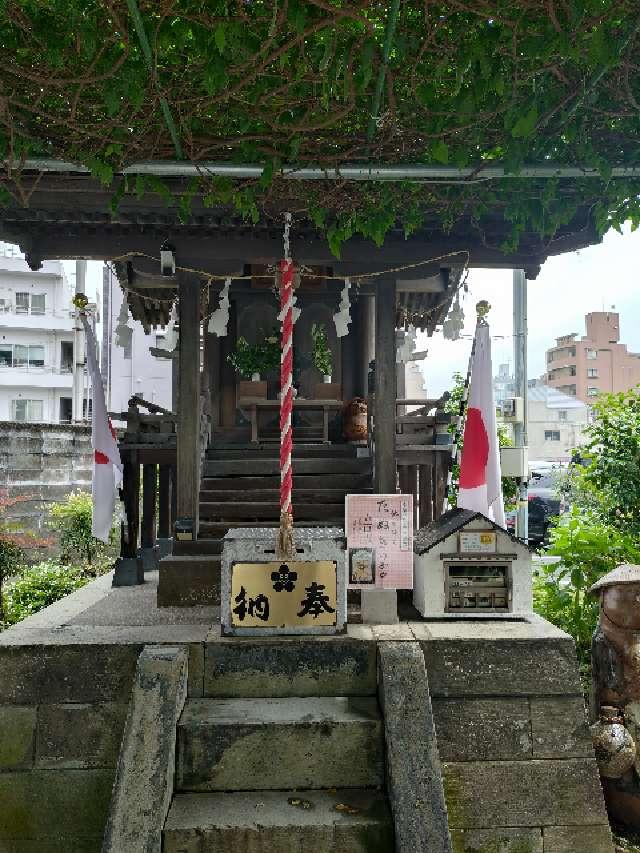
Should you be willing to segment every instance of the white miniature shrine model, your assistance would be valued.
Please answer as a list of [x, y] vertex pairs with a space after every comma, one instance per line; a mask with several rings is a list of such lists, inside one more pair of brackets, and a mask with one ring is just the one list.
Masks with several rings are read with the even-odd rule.
[[526, 544], [479, 513], [454, 508], [439, 519], [421, 528], [414, 538], [414, 605], [423, 616], [431, 618], [522, 618], [532, 613], [532, 566], [531, 551]]

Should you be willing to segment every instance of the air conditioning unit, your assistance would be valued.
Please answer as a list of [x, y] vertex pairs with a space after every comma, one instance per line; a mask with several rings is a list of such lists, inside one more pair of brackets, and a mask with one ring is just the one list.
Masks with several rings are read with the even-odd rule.
[[524, 406], [522, 397], [513, 397], [505, 399], [502, 403], [501, 408], [502, 417], [505, 422], [516, 423], [522, 423], [524, 420]]

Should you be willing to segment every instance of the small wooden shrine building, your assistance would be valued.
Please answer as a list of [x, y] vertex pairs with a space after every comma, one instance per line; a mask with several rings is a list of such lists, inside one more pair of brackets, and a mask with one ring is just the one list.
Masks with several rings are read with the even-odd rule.
[[[132, 316], [148, 331], [166, 326], [175, 302], [179, 326], [175, 413], [130, 411], [130, 428], [124, 438], [126, 528], [122, 555], [130, 558], [172, 535], [175, 519], [190, 520], [196, 542], [175, 548], [174, 559], [165, 559], [160, 589], [164, 603], [208, 601], [206, 589], [212, 589], [211, 565], [198, 571], [196, 557], [220, 548], [206, 540], [219, 538], [235, 523], [277, 523], [277, 385], [275, 372], [264, 377], [259, 398], [234, 370], [228, 360], [240, 336], [254, 343], [277, 328], [277, 299], [273, 292], [275, 267], [282, 253], [282, 217], [265, 218], [250, 226], [224, 209], [209, 209], [197, 198], [187, 225], [153, 193], [124, 196], [116, 213], [109, 211], [111, 193], [81, 168], [49, 172], [41, 166], [22, 172], [21, 182], [29, 194], [29, 207], [11, 203], [0, 212], [0, 238], [19, 244], [33, 270], [48, 258], [90, 258], [113, 262]], [[403, 490], [412, 491], [422, 524], [440, 515], [449, 449], [435, 440], [436, 416], [427, 414], [439, 401], [428, 401], [415, 416], [405, 415], [406, 395], [397, 389], [397, 330], [412, 325], [431, 334], [442, 323], [467, 267], [522, 268], [533, 279], [547, 256], [594, 243], [596, 235], [588, 210], [581, 210], [549, 240], [527, 232], [514, 253], [494, 248], [503, 244], [509, 227], [498, 216], [483, 223], [481, 232], [469, 214], [447, 235], [435, 219], [408, 237], [399, 227], [390, 230], [381, 246], [357, 236], [344, 243], [339, 261], [332, 253], [327, 241], [306, 216], [296, 217], [291, 232], [291, 255], [302, 274], [296, 295], [301, 314], [294, 331], [294, 378], [299, 396], [294, 406], [294, 437], [303, 455], [294, 465], [294, 518], [302, 524], [343, 523], [343, 498], [348, 490], [396, 491], [398, 479]], [[344, 442], [341, 417], [344, 404], [354, 398], [369, 399], [369, 459]], [[333, 361], [332, 383], [326, 387], [310, 360], [313, 324], [326, 328]], [[229, 319], [226, 337], [207, 333], [207, 319], [217, 307], [225, 277], [231, 277]], [[348, 335], [338, 339], [333, 321], [346, 277], [351, 279], [351, 322]], [[173, 254], [176, 271], [161, 270], [160, 252], [167, 245]], [[164, 177], [176, 196], [186, 191], [186, 178]], [[144, 473], [144, 508], [141, 526], [138, 516], [140, 465]], [[160, 466], [159, 519], [155, 518], [156, 465]]]

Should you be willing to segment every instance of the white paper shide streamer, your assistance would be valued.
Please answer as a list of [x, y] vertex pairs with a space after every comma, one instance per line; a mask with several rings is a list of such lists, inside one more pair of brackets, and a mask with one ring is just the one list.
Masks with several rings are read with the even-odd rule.
[[128, 324], [129, 316], [129, 311], [125, 293], [117, 320], [117, 324], [115, 330], [115, 345], [124, 349], [131, 345], [133, 330]]
[[333, 318], [336, 327], [337, 337], [340, 338], [348, 335], [349, 325], [351, 323], [350, 304], [349, 292], [351, 283], [349, 278], [345, 278], [344, 286], [341, 292], [341, 298], [338, 311]]
[[211, 314], [208, 326], [208, 332], [219, 337], [226, 337], [229, 318], [229, 293], [231, 282], [230, 277], [225, 280], [224, 285], [220, 293], [220, 298], [218, 308]]

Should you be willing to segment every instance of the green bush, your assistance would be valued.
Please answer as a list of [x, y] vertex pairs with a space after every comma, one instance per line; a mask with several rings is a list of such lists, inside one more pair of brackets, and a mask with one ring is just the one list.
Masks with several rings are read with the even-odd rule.
[[69, 495], [64, 502], [53, 505], [50, 511], [51, 520], [48, 525], [60, 532], [61, 559], [66, 562], [71, 562], [75, 559], [86, 560], [90, 565], [103, 547], [103, 543], [92, 535], [92, 497], [90, 493], [84, 492], [76, 492]]
[[80, 567], [60, 564], [50, 560], [25, 568], [20, 576], [2, 591], [2, 606], [0, 616], [0, 625], [10, 626], [32, 615], [86, 584], [91, 579]]
[[536, 612], [574, 637], [579, 660], [584, 673], [589, 668], [591, 639], [597, 624], [599, 611], [598, 600], [588, 594], [588, 589], [601, 577], [623, 562], [640, 563], [640, 548], [632, 537], [581, 508], [573, 507], [571, 511], [560, 517], [551, 528], [549, 544], [544, 554], [560, 557], [560, 563], [542, 565], [534, 577], [534, 608]]

